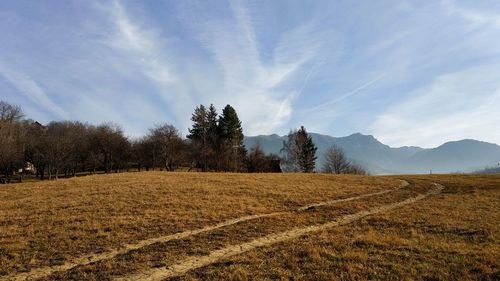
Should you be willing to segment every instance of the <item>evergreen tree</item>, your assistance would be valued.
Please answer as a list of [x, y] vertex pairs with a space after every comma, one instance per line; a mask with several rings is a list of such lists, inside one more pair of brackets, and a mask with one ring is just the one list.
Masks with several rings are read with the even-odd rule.
[[225, 169], [229, 168], [234, 171], [240, 170], [241, 164], [246, 153], [245, 147], [243, 143], [244, 137], [242, 128], [241, 123], [235, 109], [229, 104], [225, 106], [219, 119], [219, 134], [222, 147], [228, 159], [226, 160]]
[[241, 123], [239, 119], [235, 109], [229, 105], [225, 105], [227, 106], [223, 109], [221, 117], [219, 119], [219, 127], [220, 135], [224, 142], [229, 143], [236, 146], [243, 146], [243, 137], [244, 139]]
[[224, 108], [220, 118], [215, 107], [212, 103], [208, 108], [202, 105], [196, 108], [192, 116], [193, 125], [189, 132], [188, 138], [191, 139], [193, 148], [193, 157], [199, 166], [201, 166], [202, 171], [211, 170], [228, 170], [236, 171], [241, 170], [243, 160], [246, 154], [245, 148], [243, 144], [243, 132], [239, 118], [234, 108], [228, 105]]
[[213, 104], [211, 104], [208, 109], [206, 116], [207, 135], [207, 139], [208, 145], [213, 151], [217, 151], [218, 147], [219, 139], [218, 116], [217, 110]]
[[301, 126], [297, 133], [296, 143], [300, 150], [300, 154], [298, 158], [298, 164], [302, 172], [310, 173], [314, 171], [315, 167], [315, 162], [317, 158], [315, 154], [316, 154], [317, 148], [314, 143], [311, 136], [307, 132], [303, 126]]
[[204, 105], [199, 105], [201, 106], [196, 107], [194, 112], [192, 115], [191, 119], [193, 122], [192, 128], [190, 129], [189, 130], [189, 135], [187, 135], [187, 138], [191, 139], [193, 141], [204, 143], [206, 142], [207, 128], [207, 113], [206, 109]]
[[209, 169], [218, 171], [220, 169], [220, 159], [219, 155], [220, 147], [220, 141], [218, 123], [218, 114], [215, 107], [212, 103], [208, 109], [206, 118], [207, 130], [207, 143], [206, 150], [207, 164]]
[[288, 135], [288, 140], [283, 142], [283, 147], [281, 151], [283, 155], [282, 160], [283, 170], [290, 172], [307, 172], [305, 173], [313, 172], [315, 168], [315, 161], [317, 157], [315, 156], [317, 148], [312, 140], [312, 138], [307, 132], [303, 126], [297, 131], [291, 131]]
[[205, 105], [201, 105], [196, 107], [191, 119], [193, 122], [192, 128], [189, 129], [189, 133], [187, 136], [191, 141], [193, 147], [192, 154], [193, 159], [196, 161], [196, 166], [201, 167], [202, 171], [206, 171], [208, 167], [208, 156], [209, 152], [208, 141], [208, 131], [209, 125], [207, 121], [208, 120], [207, 116], [208, 114]]

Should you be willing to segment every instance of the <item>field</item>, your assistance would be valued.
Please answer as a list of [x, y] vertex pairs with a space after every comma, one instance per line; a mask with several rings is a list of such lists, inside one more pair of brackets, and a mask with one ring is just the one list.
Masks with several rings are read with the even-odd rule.
[[0, 280], [363, 280], [367, 279], [386, 280], [500, 280], [500, 175], [448, 175], [381, 177], [310, 174], [238, 174], [143, 172], [92, 176], [52, 181], [23, 183], [0, 186]]

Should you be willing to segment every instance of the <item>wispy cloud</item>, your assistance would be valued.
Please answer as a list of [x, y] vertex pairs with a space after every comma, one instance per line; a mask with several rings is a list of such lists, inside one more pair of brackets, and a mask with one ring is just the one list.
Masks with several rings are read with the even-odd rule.
[[464, 8], [458, 5], [452, 0], [442, 0], [442, 3], [446, 10], [451, 14], [456, 14], [460, 16], [466, 20], [470, 23], [471, 27], [477, 28], [485, 25], [489, 25], [500, 29], [500, 15], [468, 8]]
[[494, 70], [498, 67], [498, 63], [473, 67], [465, 70], [454, 72], [437, 77], [429, 86], [422, 87], [412, 93], [409, 97], [398, 103], [394, 104], [377, 117], [371, 128], [372, 132], [385, 142], [395, 146], [410, 145], [417, 143], [423, 146], [432, 147], [447, 141], [482, 136], [483, 140], [495, 142], [500, 138], [500, 133], [497, 129], [500, 120], [500, 116], [496, 113], [500, 104], [500, 82]]
[[127, 13], [126, 9], [120, 2], [115, 0], [109, 8], [117, 32], [106, 42], [111, 46], [116, 49], [122, 50], [129, 53], [137, 63], [137, 64], [147, 76], [154, 81], [162, 83], [173, 83], [176, 79], [173, 73], [167, 63], [162, 60], [162, 55], [165, 55], [160, 45], [165, 41], [154, 28], [142, 26], [132, 20]]
[[186, 112], [192, 110], [194, 103], [190, 94], [189, 87], [183, 79], [187, 80], [187, 77], [180, 78], [178, 70], [179, 66], [183, 62], [176, 58], [175, 50], [169, 45], [176, 40], [174, 37], [168, 38], [161, 35], [161, 31], [147, 22], [143, 19], [139, 17], [132, 17], [126, 7], [119, 1], [113, 1], [111, 5], [104, 8], [111, 18], [115, 28], [111, 36], [105, 39], [104, 43], [117, 51], [121, 54], [121, 59], [129, 62], [147, 79], [143, 81], [147, 83], [154, 89], [154, 93], [148, 93], [158, 96], [164, 102], [161, 104], [152, 105], [158, 108], [162, 107], [173, 114], [169, 114], [176, 119], [169, 122], [185, 124], [181, 120], [186, 119], [188, 115]]
[[[68, 118], [97, 123], [107, 121], [121, 123], [128, 134], [137, 135], [144, 134], [152, 124], [169, 121], [185, 133], [191, 124], [189, 119], [195, 105], [213, 103], [219, 109], [229, 103], [237, 108], [246, 134], [286, 133], [288, 129], [304, 124], [309, 130], [327, 134], [342, 135], [358, 131], [372, 133], [393, 144], [431, 145], [436, 140], [469, 137], [500, 142], [500, 137], [494, 134], [490, 120], [498, 121], [499, 114], [492, 109], [498, 102], [492, 75], [500, 71], [500, 64], [496, 64], [500, 51], [499, 4], [495, 1], [481, 1], [469, 2], [446, 0], [435, 2], [401, 1], [396, 4], [389, 1], [361, 2], [354, 6], [349, 2], [324, 0], [291, 2], [261, 1], [208, 1], [194, 0], [145, 2], [141, 1], [67, 2], [54, 6], [41, 0], [36, 2], [36, 8], [27, 10], [16, 1], [1, 5], [0, 30], [0, 55], [3, 63], [0, 67], [1, 96], [23, 106], [27, 114], [43, 121]], [[442, 103], [438, 112], [430, 111], [434, 103]], [[466, 90], [478, 96], [473, 98], [464, 94]]]
[[202, 45], [211, 53], [222, 73], [223, 84], [222, 93], [218, 100], [233, 104], [237, 108], [241, 118], [245, 124], [246, 134], [270, 133], [280, 129], [286, 125], [292, 114], [294, 100], [300, 94], [302, 85], [293, 80], [298, 75], [311, 76], [310, 67], [318, 57], [318, 52], [323, 40], [320, 36], [326, 33], [314, 31], [314, 25], [309, 23], [292, 28], [282, 35], [273, 49], [272, 58], [265, 62], [259, 49], [259, 41], [256, 35], [254, 22], [252, 20], [252, 11], [245, 7], [241, 1], [231, 1], [230, 9], [232, 13], [230, 18], [221, 19], [213, 18], [208, 18], [192, 27]]
[[334, 105], [346, 99], [355, 95], [368, 88], [380, 80], [386, 75], [384, 74], [380, 74], [382, 75], [379, 75], [375, 78], [357, 87], [351, 91], [319, 105], [305, 110], [304, 112], [306, 113], [315, 112], [319, 110], [322, 110], [330, 108]]
[[4, 64], [5, 63], [0, 62], [0, 74], [18, 90], [18, 91], [32, 102], [43, 108], [55, 117], [58, 118], [68, 118], [68, 114], [64, 110], [54, 103], [44, 91], [31, 77], [26, 74], [17, 71], [12, 69]]

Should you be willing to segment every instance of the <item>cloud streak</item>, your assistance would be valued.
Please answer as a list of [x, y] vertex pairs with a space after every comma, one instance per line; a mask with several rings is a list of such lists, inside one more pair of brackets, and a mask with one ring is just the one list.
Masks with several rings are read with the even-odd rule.
[[446, 10], [451, 14], [456, 14], [468, 21], [471, 25], [471, 27], [476, 27], [478, 28], [485, 25], [489, 25], [500, 29], [500, 16], [493, 14], [472, 9], [467, 9], [461, 7], [451, 0], [443, 0], [442, 3]]
[[433, 147], [450, 140], [473, 138], [480, 134], [483, 140], [495, 142], [500, 138], [500, 133], [497, 129], [500, 120], [500, 116], [496, 113], [500, 104], [500, 82], [497, 75], [493, 70], [497, 68], [499, 64], [477, 66], [464, 70], [450, 73], [437, 77], [430, 85], [422, 87], [414, 91], [409, 97], [398, 103], [394, 104], [383, 113], [377, 117], [371, 128], [372, 132], [384, 142], [395, 146], [412, 145], [417, 139], [419, 144], [426, 147]]
[[326, 35], [314, 31], [314, 26], [310, 24], [301, 25], [290, 29], [282, 35], [273, 49], [271, 58], [268, 62], [264, 62], [259, 47], [259, 41], [256, 35], [254, 22], [252, 20], [252, 11], [247, 8], [239, 1], [231, 1], [230, 10], [232, 16], [224, 19], [210, 18], [204, 19], [203, 24], [191, 25], [199, 41], [205, 49], [209, 51], [222, 73], [222, 95], [218, 97], [216, 102], [222, 103], [222, 101], [230, 103], [236, 107], [245, 125], [246, 134], [270, 133], [280, 130], [287, 124], [293, 112], [293, 102], [304, 87], [294, 80], [297, 76], [305, 74], [307, 82], [312, 73], [306, 72], [304, 68], [314, 63], [321, 45], [320, 35]]
[[57, 118], [68, 118], [68, 114], [60, 107], [54, 103], [39, 85], [30, 77], [24, 73], [18, 72], [5, 66], [4, 63], [0, 63], [0, 74], [17, 89], [22, 94], [34, 103], [43, 108]]
[[72, 2], [54, 6], [48, 0], [40, 0], [29, 10], [15, 1], [0, 5], [0, 33], [4, 35], [0, 42], [2, 98], [24, 106], [27, 115], [42, 120], [78, 119], [94, 123], [109, 121], [121, 124], [127, 133], [136, 136], [143, 134], [155, 123], [170, 122], [185, 133], [191, 124], [189, 119], [195, 106], [212, 103], [219, 109], [230, 103], [237, 109], [246, 135], [275, 133], [284, 134], [291, 128], [304, 125], [311, 131], [335, 135], [346, 135], [354, 132], [371, 133], [394, 145], [411, 144], [429, 146], [444, 140], [466, 137], [500, 142], [490, 121], [498, 121], [499, 113], [492, 108], [499, 105], [493, 73], [499, 73], [498, 56], [500, 52], [499, 4], [495, 2], [473, 2], [445, 1], [423, 3], [411, 0], [396, 4], [386, 1], [351, 3], [340, 1], [201, 1], [195, 0], [146, 2], [140, 1]]
[[[154, 108], [156, 112], [165, 112], [160, 116], [156, 116], [154, 123], [161, 122], [157, 119], [162, 119], [168, 122], [187, 127], [189, 112], [193, 109], [195, 104], [192, 98], [188, 79], [189, 73], [181, 72], [183, 61], [177, 58], [177, 50], [170, 45], [176, 41], [176, 37], [166, 37], [162, 34], [162, 30], [148, 22], [142, 17], [136, 15], [120, 1], [113, 1], [110, 5], [100, 6], [100, 10], [112, 20], [110, 35], [101, 41], [117, 53], [112, 60], [118, 61], [117, 66], [129, 71], [129, 82], [140, 84], [141, 93], [129, 94], [129, 99], [142, 103], [139, 108], [147, 108], [144, 103], [149, 103], [149, 107]], [[135, 71], [143, 76], [134, 76]]]
[[365, 83], [358, 87], [357, 87], [351, 91], [331, 100], [314, 107], [309, 109], [305, 110], [306, 113], [315, 112], [319, 110], [326, 109], [346, 99], [355, 95], [368, 88], [380, 80], [384, 78], [385, 74], [381, 74], [375, 78]]

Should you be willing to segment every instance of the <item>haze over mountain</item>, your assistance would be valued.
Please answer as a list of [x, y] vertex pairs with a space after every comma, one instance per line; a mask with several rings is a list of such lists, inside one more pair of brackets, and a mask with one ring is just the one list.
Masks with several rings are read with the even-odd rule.
[[[471, 172], [493, 166], [500, 162], [500, 145], [470, 139], [447, 142], [435, 148], [427, 149], [414, 146], [407, 146], [394, 148], [382, 143], [372, 136], [358, 133], [343, 137], [335, 137], [314, 133], [310, 133], [318, 149], [317, 154], [317, 168], [321, 167], [326, 149], [334, 144], [341, 145], [349, 159], [363, 166], [372, 174], [430, 173]], [[245, 136], [245, 145], [250, 149], [258, 140], [264, 152], [279, 154], [286, 136], [273, 135]]]

